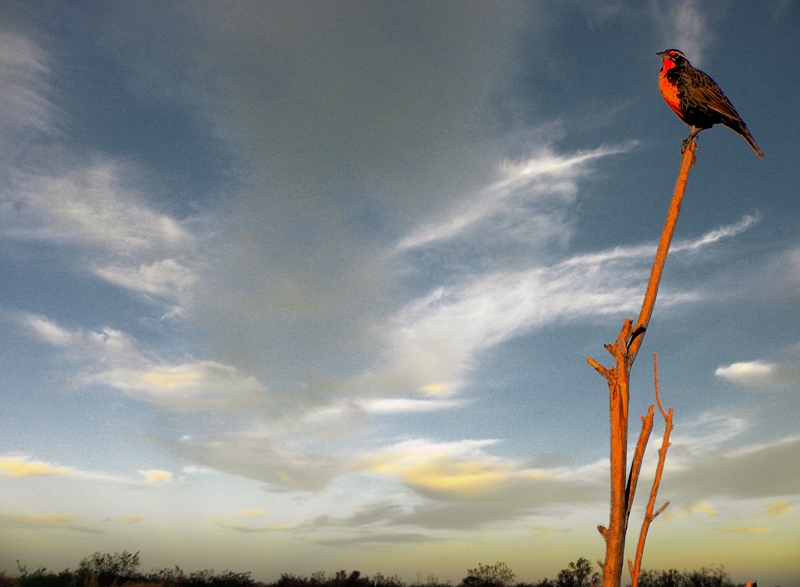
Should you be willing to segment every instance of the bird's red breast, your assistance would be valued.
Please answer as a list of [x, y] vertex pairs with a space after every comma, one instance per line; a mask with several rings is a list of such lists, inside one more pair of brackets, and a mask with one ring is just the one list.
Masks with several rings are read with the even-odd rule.
[[679, 91], [677, 85], [667, 78], [667, 73], [676, 65], [671, 59], [665, 58], [662, 62], [662, 67], [659, 76], [659, 89], [665, 101], [680, 118], [683, 119], [683, 114], [680, 107]]

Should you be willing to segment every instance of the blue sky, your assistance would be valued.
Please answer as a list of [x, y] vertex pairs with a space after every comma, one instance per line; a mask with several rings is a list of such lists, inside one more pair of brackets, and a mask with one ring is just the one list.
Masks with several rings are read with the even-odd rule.
[[[607, 387], [585, 358], [609, 362], [603, 347], [638, 310], [679, 165], [681, 140], [689, 133], [657, 93], [658, 51], [676, 47], [722, 86], [766, 154], [762, 162], [737, 134], [721, 127], [704, 132], [649, 332], [633, 372], [632, 426], [653, 400], [651, 355], [659, 353], [663, 403], [675, 409], [675, 429], [659, 500], [672, 503], [651, 529], [644, 567], [690, 569], [722, 563], [736, 580], [800, 586], [800, 400], [800, 166], [797, 161], [800, 112], [800, 6], [795, 2], [650, 2], [183, 3], [5, 2], [0, 5], [0, 389], [0, 569], [73, 566], [93, 551], [140, 550], [143, 566], [252, 570], [256, 579], [343, 569], [458, 580], [479, 563], [506, 562], [523, 581], [551, 576], [579, 557], [602, 559], [604, 546], [595, 526], [607, 523]], [[655, 445], [648, 455], [645, 478], [653, 474]]]

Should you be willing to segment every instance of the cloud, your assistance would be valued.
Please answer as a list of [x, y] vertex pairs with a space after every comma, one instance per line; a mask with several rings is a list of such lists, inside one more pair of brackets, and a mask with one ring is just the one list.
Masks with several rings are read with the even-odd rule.
[[167, 483], [172, 480], [172, 475], [170, 472], [161, 470], [139, 470], [138, 472], [145, 478], [148, 486], [152, 486]]
[[467, 440], [451, 443], [434, 443], [422, 440], [412, 440], [393, 445], [360, 458], [357, 467], [373, 474], [396, 476], [401, 484], [412, 489], [420, 495], [445, 505], [431, 506], [418, 506], [418, 511], [413, 513], [385, 510], [393, 515], [395, 523], [421, 523], [425, 518], [455, 521], [458, 516], [449, 516], [449, 512], [460, 512], [463, 504], [469, 503], [476, 510], [461, 520], [474, 520], [487, 516], [487, 520], [501, 511], [518, 516], [559, 504], [576, 502], [593, 503], [602, 493], [597, 494], [605, 481], [607, 463], [601, 462], [579, 468], [530, 468], [525, 462], [491, 455], [485, 449], [496, 444], [496, 440]]
[[121, 165], [112, 161], [104, 161], [84, 167], [68, 168], [59, 174], [19, 175], [15, 195], [20, 211], [13, 222], [21, 226], [28, 225], [28, 230], [4, 231], [0, 234], [7, 237], [48, 239], [58, 242], [73, 242], [92, 247], [97, 254], [127, 257], [144, 252], [187, 246], [192, 242], [191, 234], [172, 219], [149, 208], [141, 195], [134, 190], [123, 186], [121, 180], [123, 169]]
[[[718, 448], [679, 459], [680, 469], [666, 471], [663, 482], [661, 495], [679, 495], [684, 499], [709, 499], [713, 497], [725, 497], [737, 499], [764, 498], [798, 495], [800, 484], [800, 437], [788, 437], [772, 444], [750, 447], [731, 452]], [[675, 465], [668, 459], [669, 466]]]
[[[638, 245], [571, 257], [559, 263], [521, 271], [505, 271], [476, 276], [447, 287], [440, 287], [408, 304], [386, 320], [381, 337], [386, 346], [374, 365], [352, 377], [324, 380], [320, 388], [307, 384], [298, 387], [291, 405], [275, 400], [275, 392], [268, 391], [270, 410], [248, 411], [248, 423], [241, 430], [200, 436], [195, 440], [173, 446], [175, 452], [199, 465], [267, 482], [275, 488], [320, 490], [338, 477], [360, 467], [382, 467], [383, 472], [394, 471], [406, 485], [427, 496], [436, 494], [459, 493], [488, 491], [493, 483], [503, 487], [511, 494], [535, 482], [545, 504], [564, 496], [566, 500], [581, 499], [567, 487], [568, 471], [549, 481], [528, 479], [518, 465], [481, 458], [476, 461], [447, 453], [427, 454], [413, 465], [405, 465], [393, 451], [371, 453], [375, 461], [366, 466], [364, 457], [334, 444], [356, 436], [366, 417], [464, 407], [465, 403], [452, 397], [458, 394], [478, 353], [522, 333], [556, 322], [635, 311], [648, 276], [655, 246]], [[119, 372], [107, 380], [146, 401], [166, 406], [177, 395], [175, 410], [236, 403], [235, 399], [210, 395], [198, 399], [182, 380], [171, 389], [144, 387], [141, 371]], [[747, 220], [677, 244], [683, 252], [696, 251], [739, 233], [753, 223]], [[709, 447], [709, 430], [713, 429], [719, 441], [742, 429], [743, 422], [710, 419], [697, 423], [699, 443]], [[660, 304], [667, 307], [700, 299], [699, 293], [665, 291], [661, 293]], [[693, 443], [688, 426], [683, 428], [683, 443]], [[314, 446], [322, 438], [326, 443], [324, 448]]]
[[284, 532], [290, 531], [295, 529], [293, 525], [269, 524], [264, 524], [261, 520], [267, 517], [264, 510], [243, 510], [237, 514], [231, 515], [219, 515], [211, 517], [212, 521], [217, 525], [223, 528], [243, 533], [261, 533]]
[[780, 518], [790, 514], [794, 511], [794, 507], [788, 500], [777, 500], [777, 501], [765, 503], [764, 506], [766, 508], [768, 517], [773, 518]]
[[395, 398], [385, 398], [387, 399], [364, 400], [360, 400], [356, 402], [360, 408], [369, 413], [378, 414], [406, 413], [411, 412], [425, 412], [429, 411], [456, 408], [464, 405], [464, 403], [456, 400], [437, 400], [417, 399]]
[[[730, 440], [745, 432], [749, 427], [748, 421], [740, 417], [708, 412], [701, 414], [697, 417], [677, 424], [675, 431], [672, 435], [671, 444], [677, 447], [679, 451], [687, 451], [692, 455], [699, 455], [728, 445]], [[680, 455], [676, 455], [678, 459], [672, 458], [670, 463], [674, 464], [680, 459]]]
[[725, 367], [718, 367], [715, 372], [715, 375], [730, 381], [743, 384], [751, 384], [767, 383], [774, 380], [774, 376], [777, 369], [776, 365], [757, 360], [755, 361], [734, 363]]
[[[207, 468], [203, 467], [199, 467], [195, 465], [188, 465], [182, 468], [182, 472], [191, 475], [198, 475], [207, 474], [213, 472], [212, 469]], [[188, 440], [190, 438], [184, 437]]]
[[151, 297], [157, 296], [182, 305], [197, 279], [198, 262], [192, 250], [197, 240], [180, 222], [153, 206], [145, 190], [136, 187], [143, 184], [140, 170], [131, 163], [123, 163], [101, 153], [95, 153], [82, 157], [65, 148], [56, 131], [65, 115], [50, 102], [49, 56], [26, 36], [0, 30], [0, 101], [4, 106], [0, 119], [0, 130], [10, 139], [0, 158], [0, 168], [5, 179], [0, 204], [0, 239], [43, 242], [58, 247], [62, 262], [71, 270], [78, 273], [88, 270], [110, 283]]
[[[133, 486], [142, 486], [142, 481], [139, 479], [100, 472], [80, 470], [74, 467], [58, 466], [24, 456], [0, 457], [0, 476], [15, 478], [58, 476], [68, 477], [72, 479], [80, 479], [123, 484]], [[145, 478], [144, 485], [149, 486], [162, 484], [170, 481], [172, 477], [171, 472], [159, 470], [141, 470], [137, 472]]]
[[43, 529], [66, 530], [71, 530], [79, 532], [87, 532], [96, 533], [96, 530], [80, 523], [81, 519], [71, 514], [59, 513], [33, 514], [9, 514], [0, 512], [0, 522], [4, 527], [19, 528], [23, 528], [37, 530]]
[[[50, 73], [47, 54], [26, 36], [6, 30], [0, 29], [0, 102], [3, 106], [0, 116], [0, 130], [6, 137], [13, 133], [23, 133], [31, 130], [42, 133], [51, 133], [54, 129], [54, 118], [57, 110], [49, 98], [49, 87], [47, 79]], [[5, 148], [13, 148], [14, 142], [5, 143]]]
[[745, 215], [740, 222], [734, 224], [723, 226], [717, 229], [704, 234], [701, 238], [690, 241], [679, 241], [670, 246], [670, 253], [683, 252], [694, 252], [710, 244], [714, 244], [723, 239], [735, 237], [744, 232], [759, 222], [761, 216], [757, 215]]
[[766, 534], [770, 533], [771, 529], [764, 527], [746, 527], [735, 525], [731, 525], [720, 529], [720, 531], [725, 533], [746, 534]]
[[180, 298], [182, 293], [193, 285], [199, 278], [193, 270], [183, 265], [174, 259], [170, 258], [148, 264], [142, 264], [137, 268], [125, 266], [98, 267], [96, 273], [105, 280], [128, 289], [145, 293], [173, 298]]
[[[655, 249], [653, 245], [637, 245], [570, 257], [558, 263], [517, 271], [496, 271], [463, 278], [457, 284], [439, 287], [410, 303], [389, 319], [388, 355], [395, 362], [364, 378], [364, 386], [378, 387], [403, 383], [408, 390], [424, 390], [433, 380], [443, 387], [439, 393], [456, 393], [463, 383], [465, 373], [478, 352], [535, 328], [566, 321], [635, 312], [648, 278]], [[752, 217], [745, 217], [741, 222], [715, 230], [696, 239], [676, 242], [676, 250], [682, 253], [694, 252], [740, 233], [753, 225]], [[697, 301], [702, 297], [698, 292], [679, 292], [662, 289], [659, 299], [660, 308]]]
[[45, 316], [26, 313], [12, 314], [14, 320], [26, 330], [28, 334], [41, 341], [62, 349], [66, 355], [79, 364], [84, 364], [88, 368], [107, 367], [111, 365], [139, 365], [147, 362], [138, 351], [136, 342], [121, 331], [108, 327], [98, 330], [92, 330], [81, 328], [67, 329]]
[[[621, 147], [600, 147], [591, 151], [574, 153], [566, 156], [545, 151], [525, 161], [518, 163], [507, 162], [500, 168], [504, 177], [482, 192], [477, 200], [467, 204], [467, 209], [438, 224], [426, 225], [416, 229], [397, 244], [400, 251], [428, 246], [437, 241], [449, 240], [491, 219], [493, 224], [504, 223], [506, 215], [513, 215], [517, 224], [509, 234], [535, 234], [539, 240], [542, 236], [561, 237], [566, 228], [558, 214], [552, 214], [553, 203], [549, 200], [561, 200], [564, 204], [572, 202], [577, 191], [577, 178], [586, 174], [586, 163], [596, 159], [629, 151], [632, 145]], [[528, 217], [538, 230], [527, 230], [520, 219]], [[533, 209], [523, 204], [527, 201], [534, 203]]]
[[417, 441], [402, 443], [379, 454], [365, 458], [362, 462], [371, 472], [399, 475], [403, 484], [420, 489], [462, 496], [490, 493], [499, 484], [504, 482], [514, 471], [514, 465], [501, 459], [493, 459], [481, 451], [481, 447], [494, 443], [494, 441], [468, 441], [450, 444], [430, 444]]
[[229, 474], [266, 482], [272, 489], [292, 491], [319, 491], [335, 479], [349, 470], [351, 458], [346, 452], [338, 452], [332, 444], [316, 448], [309, 438], [314, 432], [277, 419], [271, 422], [252, 424], [240, 430], [210, 435], [196, 441], [177, 444], [165, 444], [175, 454], [201, 466]]
[[197, 410], [242, 408], [260, 403], [264, 394], [264, 389], [254, 377], [241, 374], [235, 367], [210, 361], [198, 361], [175, 366], [149, 366], [139, 369], [116, 369], [99, 373], [90, 378], [91, 382], [104, 384], [123, 391], [132, 397], [161, 408], [173, 411], [192, 411]]
[[32, 460], [28, 457], [21, 456], [19, 457], [4, 457], [0, 458], [0, 474], [5, 476], [14, 478], [59, 475], [76, 475], [75, 471], [70, 468], [54, 466], [45, 462]]
[[784, 360], [777, 362], [771, 362], [761, 359], [733, 363], [727, 366], [721, 366], [716, 369], [715, 375], [736, 384], [757, 388], [763, 388], [773, 386], [792, 384], [800, 380], [800, 361], [798, 357], [798, 349], [796, 345], [783, 351]]
[[353, 545], [371, 546], [380, 545], [405, 544], [415, 544], [433, 541], [436, 538], [420, 533], [399, 532], [395, 533], [367, 533], [356, 536], [350, 536], [343, 538], [335, 538], [319, 540], [317, 543], [322, 545], [342, 548]]
[[128, 523], [137, 523], [145, 520], [147, 516], [137, 515], [126, 515], [121, 517], [122, 521]]
[[676, 48], [684, 52], [692, 63], [696, 66], [702, 65], [705, 50], [713, 41], [714, 37], [708, 25], [706, 17], [701, 8], [701, 2], [697, 0], [686, 0], [670, 1], [656, 0], [652, 5], [654, 20], [659, 28], [662, 41], [663, 49]]

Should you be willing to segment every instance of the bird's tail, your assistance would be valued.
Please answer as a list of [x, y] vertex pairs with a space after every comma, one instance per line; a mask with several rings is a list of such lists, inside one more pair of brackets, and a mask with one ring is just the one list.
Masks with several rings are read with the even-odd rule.
[[763, 159], [764, 155], [763, 151], [760, 149], [755, 140], [744, 123], [742, 121], [738, 128], [730, 127], [734, 130], [743, 136], [744, 138], [753, 149], [757, 153], [759, 157]]

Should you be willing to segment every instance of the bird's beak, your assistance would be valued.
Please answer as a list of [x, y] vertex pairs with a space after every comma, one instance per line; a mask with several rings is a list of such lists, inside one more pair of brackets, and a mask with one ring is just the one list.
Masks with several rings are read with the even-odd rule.
[[661, 57], [663, 58], [667, 58], [669, 57], [669, 53], [665, 51], [661, 52], [656, 53], [656, 55]]

